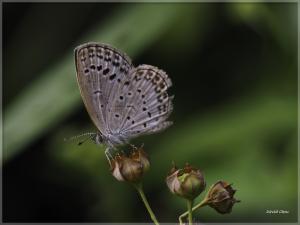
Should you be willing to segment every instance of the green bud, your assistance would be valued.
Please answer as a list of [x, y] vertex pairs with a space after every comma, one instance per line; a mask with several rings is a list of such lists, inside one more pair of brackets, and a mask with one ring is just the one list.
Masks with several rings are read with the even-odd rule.
[[186, 166], [182, 169], [177, 169], [174, 165], [167, 177], [166, 180], [167, 185], [172, 193], [184, 198], [191, 200], [192, 200], [198, 196], [205, 188], [205, 182], [204, 177], [200, 170], [192, 167], [190, 165], [186, 164]]

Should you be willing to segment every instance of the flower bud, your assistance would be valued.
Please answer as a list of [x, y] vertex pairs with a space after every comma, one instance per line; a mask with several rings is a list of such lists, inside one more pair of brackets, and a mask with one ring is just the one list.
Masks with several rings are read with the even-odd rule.
[[241, 201], [237, 200], [233, 197], [236, 191], [231, 186], [231, 185], [224, 181], [218, 181], [218, 182], [211, 186], [206, 196], [207, 204], [213, 208], [218, 212], [222, 214], [230, 213], [234, 204]]
[[139, 182], [143, 176], [144, 173], [149, 169], [150, 165], [148, 158], [146, 154], [141, 147], [139, 149], [132, 151], [129, 156], [128, 156], [117, 154], [111, 162], [111, 171], [113, 176], [119, 181], [125, 181], [135, 183]]
[[177, 169], [175, 165], [173, 167], [167, 177], [166, 180], [167, 185], [172, 193], [184, 198], [191, 200], [192, 200], [198, 196], [205, 188], [205, 181], [203, 175], [200, 171], [199, 169], [194, 168], [187, 164], [186, 165], [183, 169]]
[[143, 172], [144, 173], [146, 172], [150, 169], [150, 165], [149, 158], [145, 151], [144, 151], [141, 147], [136, 150], [134, 150], [131, 154], [131, 158], [136, 161], [141, 163], [142, 164]]

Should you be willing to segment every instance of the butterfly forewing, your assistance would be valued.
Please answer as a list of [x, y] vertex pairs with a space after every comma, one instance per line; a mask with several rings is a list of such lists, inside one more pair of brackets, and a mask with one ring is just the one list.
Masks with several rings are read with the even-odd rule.
[[132, 64], [130, 58], [123, 53], [108, 45], [96, 43], [88, 43], [75, 48], [75, 59], [77, 74], [77, 79], [83, 101], [92, 120], [101, 133], [105, 135], [112, 132], [110, 124], [111, 124], [109, 114], [113, 113], [110, 104], [110, 100], [115, 94], [119, 88], [121, 81], [125, 80], [128, 76], [129, 71], [132, 69]]

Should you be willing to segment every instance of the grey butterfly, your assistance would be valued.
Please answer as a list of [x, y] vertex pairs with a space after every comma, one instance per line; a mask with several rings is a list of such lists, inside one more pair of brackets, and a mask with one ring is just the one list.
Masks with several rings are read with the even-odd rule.
[[173, 109], [172, 102], [173, 97], [169, 97], [167, 93], [168, 88], [172, 85], [171, 80], [165, 72], [151, 65], [140, 65], [136, 67], [133, 66], [131, 60], [126, 54], [107, 44], [91, 42], [78, 46], [75, 50], [75, 59], [77, 75], [77, 79], [81, 95], [86, 108], [94, 124], [95, 124], [99, 132], [93, 133], [91, 138], [98, 144], [104, 144], [106, 147], [105, 153], [108, 158], [111, 157], [110, 151], [119, 145], [128, 144], [130, 139], [142, 135], [155, 133], [164, 130], [173, 123], [170, 121], [166, 121]]

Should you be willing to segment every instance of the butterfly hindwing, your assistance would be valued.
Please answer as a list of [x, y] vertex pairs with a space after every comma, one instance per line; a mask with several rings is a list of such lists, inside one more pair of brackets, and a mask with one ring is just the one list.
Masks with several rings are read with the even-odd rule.
[[124, 102], [124, 107], [120, 109], [122, 112], [118, 122], [115, 123], [115, 130], [130, 138], [144, 134], [154, 133], [164, 129], [172, 123], [165, 121], [173, 110], [172, 101], [173, 97], [170, 97], [167, 92], [168, 88], [172, 85], [171, 81], [165, 72], [153, 66], [147, 65], [140, 65], [130, 71], [128, 80], [123, 81], [122, 87], [117, 94], [115, 101], [111, 101], [116, 104], [121, 101], [120, 96]]

